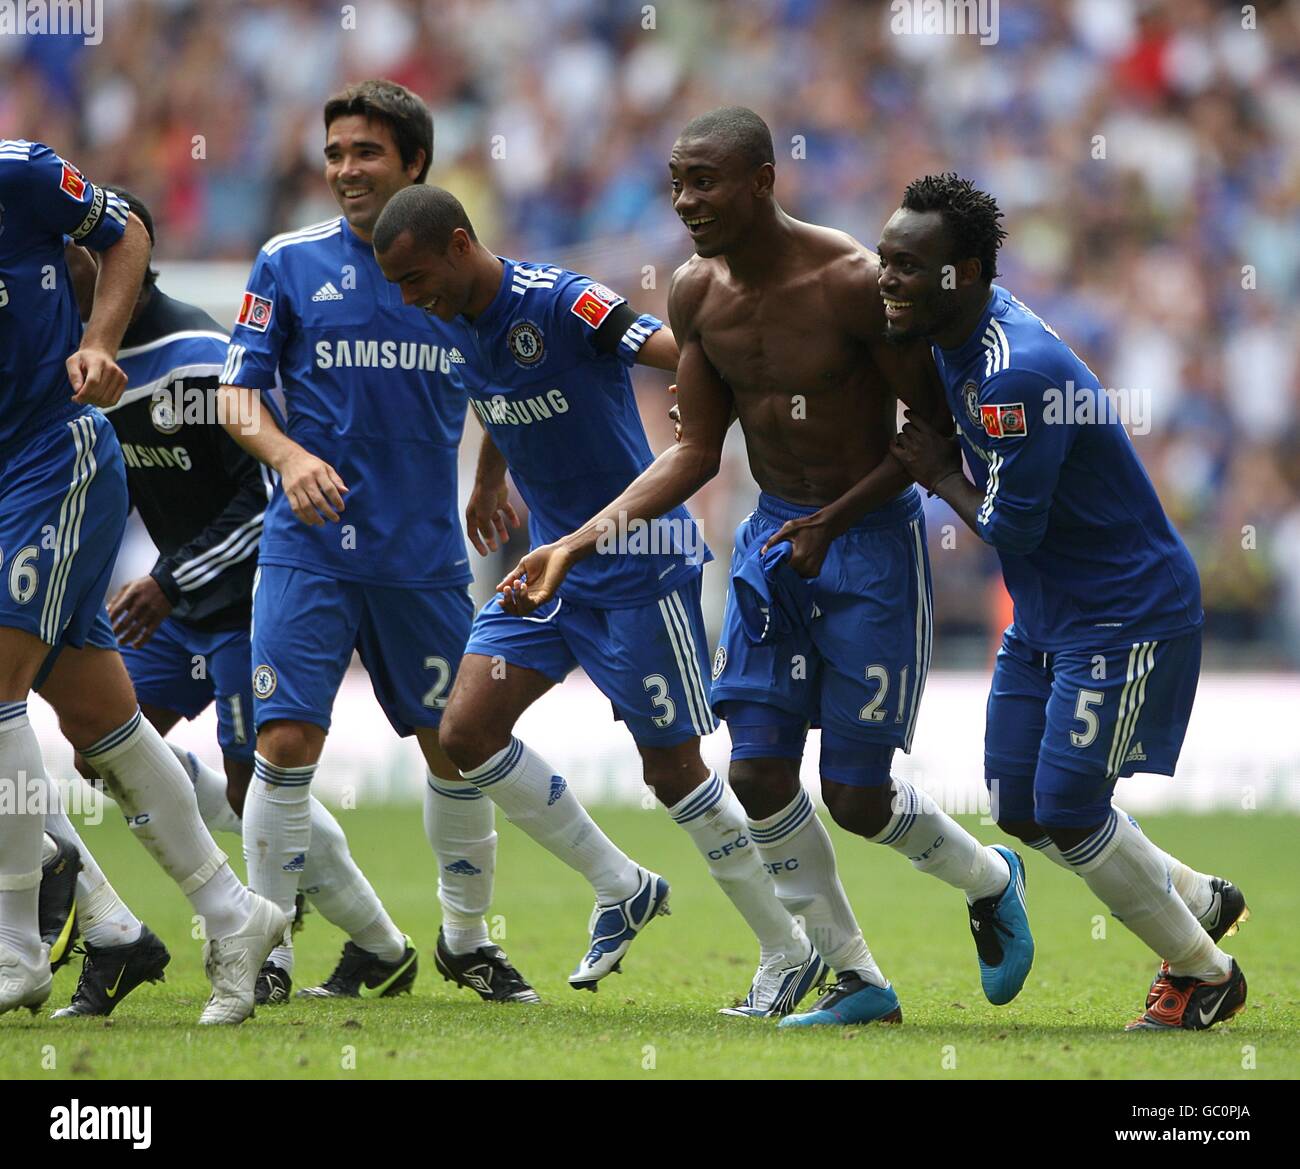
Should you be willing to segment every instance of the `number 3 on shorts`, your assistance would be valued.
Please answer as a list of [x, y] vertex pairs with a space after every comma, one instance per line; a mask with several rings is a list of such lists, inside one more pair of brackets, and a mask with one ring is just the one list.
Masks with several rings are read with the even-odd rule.
[[1085, 728], [1084, 732], [1071, 731], [1070, 736], [1073, 747], [1085, 749], [1094, 742], [1099, 732], [1099, 721], [1097, 713], [1091, 708], [1100, 705], [1104, 699], [1104, 693], [1095, 690], [1081, 689], [1078, 693], [1074, 718], [1082, 722]]
[[653, 674], [643, 678], [643, 688], [650, 693], [655, 712], [651, 719], [656, 727], [663, 728], [671, 725], [675, 720], [676, 710], [674, 701], [668, 695], [669, 685], [666, 678], [659, 674]]

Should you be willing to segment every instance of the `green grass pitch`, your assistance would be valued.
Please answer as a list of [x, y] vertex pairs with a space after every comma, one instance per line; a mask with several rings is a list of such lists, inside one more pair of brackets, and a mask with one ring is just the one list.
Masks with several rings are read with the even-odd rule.
[[[721, 1018], [714, 1010], [744, 995], [757, 949], [684, 834], [660, 811], [596, 808], [596, 818], [626, 850], [673, 881], [672, 915], [654, 923], [596, 995], [573, 992], [564, 980], [584, 948], [590, 900], [585, 883], [502, 820], [495, 914], [504, 947], [546, 1000], [542, 1007], [487, 1005], [437, 976], [431, 954], [438, 926], [434, 865], [423, 836], [419, 807], [387, 806], [339, 813], [354, 853], [399, 923], [420, 947], [422, 967], [413, 995], [374, 1002], [299, 1001], [262, 1011], [238, 1029], [196, 1027], [206, 990], [187, 905], [113, 815], [85, 836], [117, 887], [173, 951], [167, 982], [135, 990], [110, 1020], [53, 1021], [23, 1011], [0, 1018], [0, 1079], [243, 1078], [828, 1078], [1139, 1078], [1217, 1080], [1300, 1076], [1300, 866], [1295, 849], [1300, 819], [1270, 815], [1148, 817], [1142, 826], [1164, 847], [1197, 867], [1229, 876], [1247, 892], [1253, 919], [1226, 946], [1241, 962], [1251, 986], [1248, 1007], [1232, 1024], [1197, 1034], [1124, 1034], [1123, 1024], [1138, 1013], [1155, 965], [1143, 947], [1104, 911], [1081, 882], [1035, 854], [1027, 857], [1029, 909], [1037, 940], [1036, 965], [1019, 999], [998, 1009], [984, 1001], [960, 894], [912, 870], [903, 858], [834, 830], [842, 877], [874, 952], [901, 995], [903, 1026], [780, 1031], [771, 1022]], [[296, 985], [322, 980], [338, 956], [343, 937], [314, 913], [298, 937]], [[80, 966], [77, 958], [56, 977], [49, 1010], [68, 1002]], [[997, 829], [966, 820], [983, 840], [997, 840]]]

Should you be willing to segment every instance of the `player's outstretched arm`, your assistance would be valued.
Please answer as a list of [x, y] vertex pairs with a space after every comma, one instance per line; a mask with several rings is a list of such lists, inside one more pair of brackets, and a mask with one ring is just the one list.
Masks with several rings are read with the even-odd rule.
[[122, 238], [101, 253], [92, 309], [78, 350], [66, 360], [66, 369], [74, 391], [73, 400], [79, 403], [104, 407], [116, 404], [126, 386], [126, 375], [116, 363], [115, 357], [138, 298], [150, 255], [150, 241], [144, 225], [134, 214], [130, 214]]
[[733, 394], [709, 361], [691, 325], [696, 293], [677, 277], [669, 296], [669, 314], [680, 353], [677, 368], [678, 397], [683, 418], [681, 439], [658, 457], [625, 491], [578, 530], [553, 543], [533, 550], [497, 585], [503, 609], [524, 615], [550, 599], [573, 565], [596, 552], [602, 535], [634, 520], [651, 520], [682, 504], [718, 472], [726, 431], [733, 418]]
[[509, 542], [509, 527], [520, 527], [520, 520], [509, 499], [509, 488], [506, 482], [507, 462], [484, 427], [474, 483], [466, 510], [466, 529], [469, 540], [478, 553], [484, 556]]
[[[283, 432], [270, 411], [261, 409], [256, 390], [248, 387], [224, 384], [219, 388], [222, 425], [238, 445], [259, 461], [275, 469], [280, 476], [281, 486], [296, 517], [310, 526], [322, 526], [326, 521], [337, 522], [344, 508], [343, 497], [349, 489], [331, 465], [307, 451]], [[256, 419], [255, 425], [248, 425], [247, 419]]]

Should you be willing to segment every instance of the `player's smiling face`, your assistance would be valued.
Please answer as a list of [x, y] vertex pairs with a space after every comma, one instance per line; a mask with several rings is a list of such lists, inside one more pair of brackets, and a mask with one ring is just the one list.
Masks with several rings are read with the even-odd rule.
[[325, 176], [330, 189], [353, 230], [364, 240], [369, 240], [375, 224], [386, 203], [397, 191], [411, 184], [423, 165], [422, 150], [410, 166], [403, 167], [400, 152], [386, 122], [359, 115], [348, 115], [334, 119], [328, 127], [325, 154]]
[[956, 294], [962, 278], [953, 262], [951, 239], [940, 212], [898, 209], [886, 224], [877, 247], [879, 258], [878, 285], [885, 308], [887, 338], [898, 340], [931, 337], [951, 326], [961, 313], [961, 297]]
[[473, 286], [473, 276], [469, 258], [469, 241], [464, 232], [458, 229], [445, 252], [441, 253], [417, 243], [409, 231], [399, 235], [387, 252], [375, 255], [381, 269], [389, 281], [399, 286], [404, 304], [417, 306], [444, 321], [450, 321], [466, 310], [470, 302]]
[[755, 216], [756, 192], [756, 169], [723, 145], [703, 139], [679, 140], [674, 145], [669, 161], [673, 206], [692, 237], [696, 254], [706, 258], [724, 254], [744, 237]]

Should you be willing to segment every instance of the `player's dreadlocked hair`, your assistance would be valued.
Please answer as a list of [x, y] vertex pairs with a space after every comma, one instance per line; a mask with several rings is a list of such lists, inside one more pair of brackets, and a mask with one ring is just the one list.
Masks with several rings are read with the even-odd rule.
[[952, 171], [938, 175], [927, 175], [910, 183], [905, 190], [902, 202], [903, 209], [920, 212], [939, 211], [954, 238], [957, 259], [975, 257], [980, 261], [982, 282], [989, 285], [997, 276], [997, 252], [1007, 234], [997, 222], [1002, 216], [994, 197], [974, 187], [972, 183]]
[[473, 226], [461, 203], [450, 192], [438, 187], [417, 184], [399, 190], [386, 204], [377, 221], [373, 232], [372, 247], [377, 254], [387, 253], [400, 236], [409, 232], [417, 246], [441, 254], [445, 252], [456, 228], [463, 228], [471, 240], [478, 241]]
[[327, 133], [332, 122], [338, 118], [355, 115], [381, 121], [390, 128], [404, 167], [415, 161], [417, 151], [424, 150], [424, 165], [414, 181], [419, 184], [425, 182], [433, 157], [434, 134], [432, 117], [425, 102], [406, 87], [387, 80], [368, 80], [351, 85], [329, 98], [324, 107], [324, 122]]
[[760, 116], [748, 108], [732, 106], [719, 108], [696, 117], [689, 122], [679, 136], [679, 141], [698, 140], [713, 140], [721, 142], [741, 156], [756, 169], [762, 164], [774, 164], [774, 150], [770, 128]]

